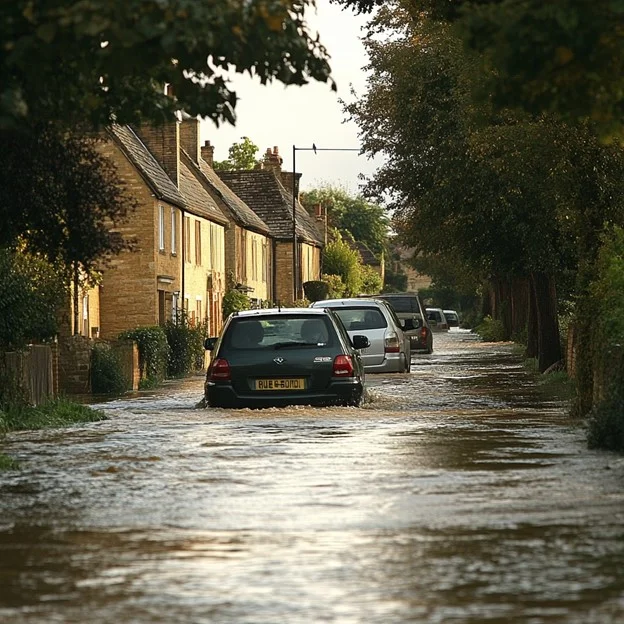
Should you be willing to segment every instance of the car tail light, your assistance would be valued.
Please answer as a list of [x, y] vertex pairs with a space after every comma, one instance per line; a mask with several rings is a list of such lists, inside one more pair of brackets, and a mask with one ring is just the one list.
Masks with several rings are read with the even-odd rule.
[[212, 380], [231, 380], [231, 373], [230, 366], [227, 360], [222, 358], [216, 358], [210, 365], [208, 373], [208, 378]]
[[385, 353], [400, 353], [400, 348], [399, 339], [396, 333], [393, 332], [386, 334], [384, 348]]
[[427, 328], [423, 326], [420, 331], [420, 332], [422, 339], [426, 340], [428, 333], [428, 332]]
[[353, 362], [351, 356], [347, 355], [339, 355], [334, 359], [333, 366], [333, 370], [332, 374], [336, 377], [350, 377], [354, 375], [354, 371]]

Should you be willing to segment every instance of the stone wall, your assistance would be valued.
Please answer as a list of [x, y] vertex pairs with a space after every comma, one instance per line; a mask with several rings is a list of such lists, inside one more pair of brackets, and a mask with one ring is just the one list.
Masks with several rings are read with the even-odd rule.
[[72, 394], [88, 394], [90, 389], [91, 354], [93, 347], [94, 341], [89, 338], [78, 335], [59, 338], [59, 389], [61, 393]]

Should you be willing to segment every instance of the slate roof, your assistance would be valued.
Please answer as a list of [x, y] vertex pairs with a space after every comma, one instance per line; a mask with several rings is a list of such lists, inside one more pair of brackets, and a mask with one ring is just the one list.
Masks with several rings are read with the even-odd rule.
[[187, 208], [186, 203], [182, 195], [176, 186], [149, 151], [140, 139], [129, 126], [114, 125], [109, 128], [109, 132], [113, 139], [137, 169], [147, 184], [158, 198], [163, 200], [180, 208]]
[[196, 215], [224, 225], [228, 224], [228, 219], [220, 209], [215, 201], [187, 165], [181, 159], [180, 164], [180, 189], [187, 203], [187, 210]]
[[[243, 171], [219, 171], [218, 175], [230, 188], [241, 199], [268, 225], [274, 237], [281, 240], [292, 240], [292, 197], [272, 171], [262, 170], [247, 170]], [[315, 221], [297, 200], [296, 205], [296, 235], [307, 242], [320, 246], [324, 246], [324, 241]]]
[[182, 159], [184, 163], [203, 183], [223, 213], [241, 227], [266, 235], [271, 233], [269, 226], [241, 199], [221, 180], [217, 174], [204, 160], [200, 158], [199, 164], [195, 163], [187, 153], [182, 150]]

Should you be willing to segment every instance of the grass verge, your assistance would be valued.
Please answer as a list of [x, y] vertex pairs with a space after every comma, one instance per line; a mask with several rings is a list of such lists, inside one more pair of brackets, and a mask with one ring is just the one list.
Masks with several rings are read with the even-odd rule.
[[[0, 438], [11, 431], [38, 430], [48, 428], [58, 428], [78, 424], [95, 422], [107, 419], [103, 412], [93, 409], [86, 405], [75, 403], [64, 398], [58, 398], [38, 406], [4, 406], [0, 408]], [[0, 471], [14, 469], [18, 467], [17, 463], [5, 454], [0, 453]]]

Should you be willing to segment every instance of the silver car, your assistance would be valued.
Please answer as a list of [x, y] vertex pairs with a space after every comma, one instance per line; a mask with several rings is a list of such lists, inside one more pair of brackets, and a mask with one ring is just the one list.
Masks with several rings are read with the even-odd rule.
[[331, 308], [340, 318], [350, 337], [357, 335], [365, 335], [369, 340], [370, 346], [360, 351], [366, 373], [389, 372], [409, 372], [411, 364], [410, 338], [402, 331], [401, 323], [392, 308], [387, 302], [378, 299], [348, 298], [317, 301], [309, 307], [318, 308]]

